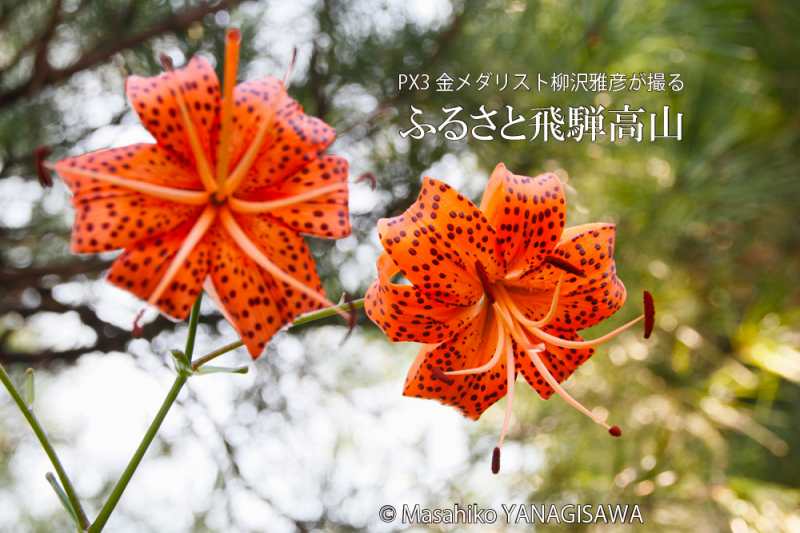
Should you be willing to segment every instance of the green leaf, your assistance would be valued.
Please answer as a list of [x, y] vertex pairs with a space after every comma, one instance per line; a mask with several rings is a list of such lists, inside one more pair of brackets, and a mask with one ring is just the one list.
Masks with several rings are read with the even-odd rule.
[[237, 374], [247, 374], [249, 370], [249, 366], [233, 367], [223, 367], [217, 366], [205, 365], [194, 372], [199, 375], [210, 374], [222, 373]]
[[67, 512], [69, 513], [77, 527], [78, 531], [82, 531], [78, 517], [67, 496], [55, 476], [52, 472], [48, 472], [45, 477], [48, 482], [51, 486]]
[[178, 373], [187, 377], [194, 373], [192, 369], [191, 365], [185, 353], [180, 350], [171, 350], [171, 354], [175, 362], [176, 370]]

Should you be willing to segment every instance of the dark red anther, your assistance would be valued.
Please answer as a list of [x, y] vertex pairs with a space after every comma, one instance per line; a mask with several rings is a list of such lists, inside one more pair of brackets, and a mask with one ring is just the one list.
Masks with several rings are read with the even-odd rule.
[[173, 61], [171, 57], [165, 53], [159, 53], [159, 61], [165, 71], [170, 72], [174, 70], [174, 65]]
[[654, 301], [652, 296], [648, 291], [644, 291], [643, 296], [644, 318], [644, 338], [649, 338], [654, 328], [655, 310]]
[[365, 172], [356, 178], [355, 182], [358, 183], [364, 182], [368, 182], [372, 190], [375, 190], [377, 186], [377, 179], [375, 175], [371, 172]]
[[609, 427], [609, 434], [614, 437], [619, 437], [622, 435], [622, 431], [620, 427], [616, 425]]
[[131, 334], [132, 338], [138, 338], [142, 337], [143, 333], [143, 328], [140, 322], [144, 312], [144, 308], [139, 311], [134, 319]]
[[574, 265], [570, 263], [564, 259], [560, 257], [552, 255], [545, 256], [544, 262], [554, 267], [575, 275], [579, 277], [585, 277], [585, 272]]
[[493, 451], [492, 456], [491, 469], [493, 474], [498, 474], [500, 469], [500, 447], [495, 447]]
[[436, 367], [431, 369], [431, 374], [433, 378], [441, 381], [447, 385], [452, 385], [454, 382], [453, 378], [444, 373], [440, 368]]
[[493, 304], [495, 300], [491, 290], [491, 284], [487, 273], [483, 266], [480, 262], [476, 260], [475, 265], [476, 272], [481, 282], [486, 297], [489, 304]]
[[39, 146], [33, 151], [39, 184], [44, 188], [48, 188], [53, 186], [52, 174], [46, 165], [46, 158], [51, 154], [51, 149], [46, 146]]

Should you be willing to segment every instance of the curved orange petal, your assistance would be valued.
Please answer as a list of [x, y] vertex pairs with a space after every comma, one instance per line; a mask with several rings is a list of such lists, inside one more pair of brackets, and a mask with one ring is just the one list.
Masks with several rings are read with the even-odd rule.
[[[147, 301], [166, 272], [193, 225], [193, 221], [184, 223], [178, 227], [159, 236], [142, 240], [124, 251], [114, 262], [107, 276], [109, 282]], [[208, 272], [211, 253], [208, 241], [204, 238], [192, 250], [170, 283], [155, 304], [163, 313], [179, 320], [187, 319]]]
[[194, 127], [207, 159], [213, 165], [215, 155], [212, 143], [212, 137], [219, 125], [220, 91], [219, 83], [215, 71], [205, 59], [194, 56], [185, 67], [151, 77], [129, 76], [126, 81], [126, 92], [132, 105], [137, 112], [142, 123], [156, 139], [159, 145], [179, 155], [190, 163], [195, 160], [175, 92], [180, 88]]
[[[584, 277], [566, 273], [559, 297], [557, 311], [552, 324], [558, 327], [575, 331], [589, 328], [614, 314], [624, 304], [626, 297], [626, 288], [617, 276], [614, 259], [615, 225], [606, 223], [597, 223], [571, 227], [564, 231], [561, 241], [552, 254], [584, 271]], [[549, 307], [553, 288], [563, 271], [547, 263], [535, 272], [514, 282], [515, 288], [510, 287], [509, 293], [528, 317], [534, 320], [541, 318]]]
[[193, 190], [202, 186], [198, 178], [172, 154], [159, 146], [150, 144], [139, 144], [126, 147], [102, 150], [64, 159], [58, 162], [55, 168], [73, 194], [72, 203], [77, 208], [71, 236], [71, 250], [77, 253], [92, 253], [112, 250], [126, 247], [143, 239], [160, 235], [199, 215], [202, 207], [193, 205], [185, 205], [161, 199], [84, 175], [83, 171], [109, 174], [136, 183], [144, 183], [167, 187], [171, 190]]
[[141, 143], [118, 148], [104, 149], [60, 160], [55, 168], [74, 196], [90, 195], [111, 190], [125, 190], [122, 187], [82, 175], [79, 171], [87, 171], [113, 175], [130, 181], [146, 183], [182, 190], [202, 191], [204, 187], [193, 168], [159, 145]]
[[477, 420], [483, 412], [506, 394], [506, 358], [502, 356], [496, 366], [489, 371], [476, 374], [446, 376], [444, 381], [440, 373], [444, 372], [478, 367], [491, 359], [498, 340], [496, 322], [485, 306], [481, 313], [462, 330], [452, 338], [437, 345], [424, 346], [408, 373], [404, 388], [403, 395], [421, 398], [434, 399], [444, 404], [456, 407], [467, 417]]
[[398, 271], [396, 264], [387, 254], [381, 254], [377, 263], [379, 277], [368, 290], [365, 296], [365, 312], [372, 321], [382, 329], [389, 339], [395, 342], [405, 341], [427, 343], [439, 343], [451, 337], [466, 326], [469, 313], [464, 307], [447, 304], [436, 301], [414, 286], [394, 283], [390, 280]]
[[[564, 348], [544, 343], [545, 351], [539, 353], [539, 357], [556, 380], [561, 383], [570, 377], [580, 365], [590, 358], [594, 352], [594, 348], [570, 349]], [[555, 392], [535, 367], [529, 355], [515, 344], [515, 364], [517, 369], [525, 378], [543, 399], [547, 399]], [[544, 330], [563, 339], [581, 341], [582, 337], [570, 329], [565, 330], [546, 325]], [[533, 338], [534, 343], [538, 342]]]
[[71, 250], [75, 253], [94, 253], [126, 248], [145, 239], [153, 238], [163, 234], [190, 220], [197, 218], [202, 211], [202, 207], [188, 206], [151, 198], [138, 192], [116, 196], [73, 199], [76, 210], [71, 237]]
[[[298, 232], [324, 238], [339, 238], [349, 235], [351, 231], [348, 203], [348, 162], [342, 157], [327, 155], [316, 160], [306, 166], [293, 176], [274, 186], [268, 187], [247, 196], [247, 203], [255, 209], [262, 204], [265, 208], [273, 204], [277, 206], [284, 202], [286, 207], [272, 207], [262, 215], [277, 219]], [[237, 207], [234, 202], [233, 209]]]
[[[236, 219], [240, 226], [261, 251], [279, 268], [304, 285], [321, 294], [325, 294], [317, 272], [314, 259], [308, 246], [302, 236], [278, 223], [263, 217], [237, 215]], [[284, 322], [288, 323], [303, 313], [321, 308], [323, 305], [318, 301], [280, 281], [275, 285], [274, 278], [265, 270], [258, 266], [263, 279], [269, 280]]]
[[555, 174], [550, 173], [532, 177], [512, 174], [501, 162], [495, 168], [482, 198], [481, 208], [497, 232], [497, 238], [509, 272], [528, 269], [538, 266], [557, 244], [566, 221], [566, 207], [563, 186]]
[[231, 168], [235, 167], [253, 139], [261, 121], [265, 119], [271, 120], [265, 139], [249, 172], [237, 190], [244, 196], [267, 186], [275, 185], [294, 175], [319, 156], [335, 140], [335, 130], [320, 119], [304, 114], [301, 106], [287, 94], [281, 81], [272, 77], [242, 83], [235, 88], [235, 106], [233, 112], [234, 129], [231, 139]]
[[490, 279], [494, 280], [501, 276], [503, 269], [497, 248], [495, 231], [481, 211], [468, 199], [443, 182], [425, 177], [418, 198], [403, 214], [392, 218], [378, 220], [378, 233], [385, 250], [399, 266], [402, 272], [417, 288], [433, 295], [437, 300], [460, 305], [472, 305], [484, 295], [484, 289], [476, 269], [476, 263], [480, 263]]
[[102, 150], [63, 159], [56, 164], [55, 168], [73, 194], [72, 200], [76, 213], [71, 236], [71, 250], [76, 253], [93, 253], [123, 248], [143, 239], [160, 235], [199, 215], [202, 208], [198, 206], [189, 206], [159, 199], [122, 187], [82, 175], [82, 171], [107, 173], [132, 181], [188, 190], [201, 187], [199, 179], [171, 153], [156, 145], [148, 144], [138, 144], [126, 147]]
[[277, 286], [271, 277], [265, 278], [257, 264], [244, 254], [227, 232], [217, 227], [212, 227], [207, 237], [211, 250], [211, 265], [210, 274], [218, 304], [224, 308], [224, 314], [232, 323], [253, 358], [260, 356], [269, 340], [285, 323], [282, 313], [278, 306]]

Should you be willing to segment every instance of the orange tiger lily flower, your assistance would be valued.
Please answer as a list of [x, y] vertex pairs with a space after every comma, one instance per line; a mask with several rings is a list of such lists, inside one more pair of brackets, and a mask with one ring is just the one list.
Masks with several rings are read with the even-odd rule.
[[[595, 340], [583, 340], [578, 331], [595, 325], [615, 313], [625, 302], [626, 290], [616, 274], [614, 258], [615, 228], [613, 224], [588, 224], [565, 229], [566, 204], [562, 183], [553, 173], [532, 177], [514, 175], [499, 163], [492, 174], [479, 208], [445, 183], [426, 177], [416, 202], [400, 216], [379, 220], [378, 231], [385, 253], [378, 259], [378, 278], [368, 291], [365, 304], [366, 313], [393, 340], [425, 343], [407, 376], [404, 395], [437, 400], [458, 409], [473, 420], [507, 394], [505, 420], [492, 461], [493, 472], [499, 471], [499, 452], [509, 425], [514, 388], [518, 372], [545, 400], [555, 393], [617, 437], [622, 433], [618, 426], [610, 426], [578, 402], [560, 384], [593, 354], [594, 348], [644, 319], [646, 338], [652, 330], [654, 311], [650, 294], [645, 292], [645, 314]], [[402, 274], [411, 284], [393, 282], [396, 274]]]
[[181, 70], [167, 65], [164, 74], [147, 78], [132, 75], [126, 82], [127, 97], [156, 142], [103, 150], [61, 160], [53, 166], [72, 192], [76, 214], [70, 247], [78, 254], [124, 249], [109, 271], [108, 281], [140, 297], [174, 319], [185, 319], [204, 285], [238, 331], [253, 358], [257, 358], [274, 332], [301, 313], [331, 304], [324, 295], [311, 253], [300, 233], [326, 238], [338, 238], [350, 234], [348, 207], [348, 162], [340, 157], [322, 154], [334, 140], [335, 131], [322, 121], [304, 114], [300, 105], [288, 95], [283, 81], [270, 77], [236, 85], [240, 40], [238, 29], [227, 32], [223, 88], [209, 62], [196, 56]]

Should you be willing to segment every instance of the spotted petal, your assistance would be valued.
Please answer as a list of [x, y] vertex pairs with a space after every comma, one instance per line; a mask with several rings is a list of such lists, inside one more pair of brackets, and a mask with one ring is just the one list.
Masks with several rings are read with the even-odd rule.
[[126, 81], [126, 93], [143, 124], [162, 147], [178, 155], [188, 162], [195, 162], [177, 96], [179, 90], [182, 95], [189, 115], [208, 161], [213, 162], [215, 157], [212, 148], [212, 138], [214, 130], [218, 127], [218, 119], [220, 103], [220, 92], [218, 79], [211, 65], [204, 58], [194, 57], [185, 67], [151, 77], [129, 76]]
[[282, 82], [271, 76], [260, 80], [245, 82], [235, 88], [235, 106], [233, 112], [234, 128], [231, 145], [233, 169], [250, 145], [263, 121], [270, 121], [265, 137], [251, 169], [239, 187], [240, 193], [245, 196], [262, 188], [276, 185], [293, 176], [322, 154], [335, 138], [335, 130], [320, 119], [304, 114], [301, 105], [287, 95]]
[[433, 294], [437, 300], [460, 305], [472, 305], [484, 295], [484, 288], [477, 270], [478, 262], [492, 281], [501, 276], [503, 269], [497, 248], [495, 231], [484, 215], [472, 202], [445, 183], [425, 177], [418, 198], [403, 214], [389, 219], [381, 219], [378, 224], [378, 233], [385, 250], [399, 266], [403, 274], [418, 288]]
[[462, 330], [450, 339], [437, 345], [427, 345], [423, 347], [416, 360], [409, 371], [404, 388], [404, 395], [437, 400], [444, 404], [454, 406], [466, 416], [477, 420], [482, 413], [506, 394], [506, 381], [505, 356], [490, 370], [476, 374], [447, 376], [443, 381], [442, 372], [478, 367], [490, 361], [498, 341], [498, 330], [490, 312], [484, 307], [481, 313]]
[[369, 289], [365, 297], [365, 310], [370, 319], [383, 330], [386, 335], [394, 342], [411, 341], [429, 344], [442, 342], [452, 337], [466, 326], [468, 319], [472, 319], [473, 310], [459, 306], [438, 302], [422, 291], [411, 285], [395, 283], [391, 280], [398, 272], [398, 267], [388, 254], [382, 254], [378, 260], [378, 278]]
[[247, 196], [249, 204], [256, 206], [260, 203], [268, 204], [286, 202], [287, 206], [272, 208], [262, 216], [277, 220], [298, 232], [323, 238], [339, 238], [349, 235], [351, 231], [348, 208], [348, 162], [339, 156], [326, 155], [310, 163], [293, 176], [276, 185], [264, 188]]
[[214, 244], [212, 251], [210, 275], [213, 285], [213, 292], [218, 304], [225, 309], [224, 314], [231, 322], [240, 335], [251, 356], [255, 359], [262, 353], [268, 341], [284, 324], [283, 315], [278, 306], [279, 290], [275, 281], [270, 277], [265, 278], [257, 264], [247, 256], [224, 230], [214, 226], [209, 233], [208, 237]]
[[565, 224], [566, 216], [566, 208], [563, 187], [559, 179], [552, 173], [531, 177], [513, 174], [500, 162], [493, 172], [482, 199], [481, 208], [497, 232], [497, 239], [509, 272], [534, 268], [542, 263], [545, 257], [555, 248]]
[[[556, 314], [552, 322], [555, 326], [576, 331], [591, 327], [611, 316], [624, 304], [626, 297], [626, 288], [617, 276], [614, 258], [615, 228], [613, 224], [597, 223], [571, 227], [564, 231], [561, 241], [553, 252], [555, 256], [584, 271], [583, 277], [565, 273]], [[515, 301], [530, 319], [536, 320], [545, 315], [549, 307], [553, 289], [563, 271], [555, 266], [548, 264], [515, 282], [516, 288], [509, 291]]]
[[77, 253], [90, 253], [113, 250], [129, 246], [143, 239], [158, 236], [197, 216], [201, 208], [195, 205], [181, 204], [95, 178], [90, 175], [108, 175], [133, 184], [147, 184], [165, 188], [167, 196], [196, 190], [202, 187], [196, 175], [176, 157], [165, 149], [153, 144], [138, 144], [125, 147], [102, 150], [64, 159], [58, 162], [55, 168], [73, 194], [72, 202], [77, 210], [71, 238], [71, 249]]
[[[109, 282], [132, 293], [142, 299], [148, 300], [166, 273], [169, 267], [185, 240], [193, 224], [192, 220], [162, 235], [142, 240], [127, 249], [114, 262], [107, 276]], [[155, 304], [163, 313], [175, 319], [182, 320], [187, 318], [194, 302], [202, 289], [203, 283], [209, 269], [210, 251], [214, 244], [205, 239], [196, 245]]]
[[[316, 270], [315, 261], [307, 244], [301, 236], [277, 222], [264, 217], [244, 216], [236, 216], [237, 222], [261, 251], [279, 268], [307, 287], [320, 294], [324, 294], [322, 283]], [[279, 281], [275, 281], [269, 273], [259, 267], [262, 278], [269, 283], [284, 322], [292, 321], [300, 314], [321, 308], [321, 303]]]

